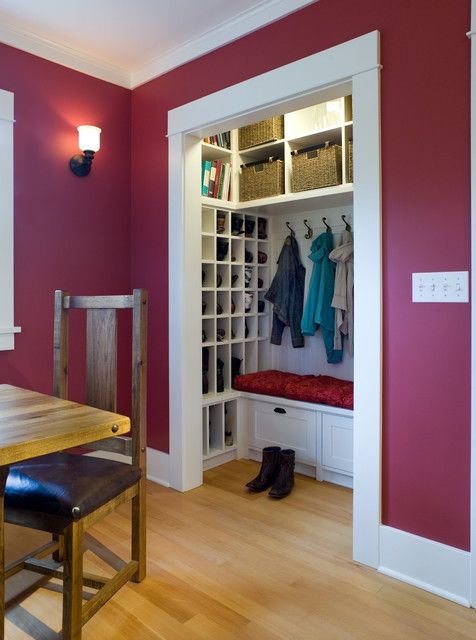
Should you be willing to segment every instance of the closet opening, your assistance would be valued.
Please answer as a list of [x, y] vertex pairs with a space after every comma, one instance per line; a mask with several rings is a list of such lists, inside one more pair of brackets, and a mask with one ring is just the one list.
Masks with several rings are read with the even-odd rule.
[[[271, 442], [277, 416], [284, 411], [294, 437], [293, 425], [300, 425], [301, 442], [289, 442], [310, 452], [310, 459], [302, 458], [296, 470], [351, 487], [351, 473], [328, 457], [327, 465], [318, 465], [324, 446], [329, 457], [349, 430], [349, 415], [345, 409], [325, 411], [317, 417], [310, 404], [292, 399], [283, 404], [235, 391], [232, 382], [238, 361], [244, 374], [268, 368], [356, 381], [353, 417], [354, 560], [378, 567], [378, 532], [380, 520], [380, 472], [381, 306], [379, 104], [378, 34], [373, 33], [180, 107], [169, 113], [170, 383], [170, 452], [171, 486], [183, 491], [202, 484], [203, 469], [237, 458], [258, 457], [267, 432]], [[309, 280], [313, 271], [307, 257], [316, 238], [325, 232], [328, 223], [335, 247], [349, 224], [353, 230], [355, 253], [355, 351], [353, 360], [345, 340], [344, 357], [339, 364], [328, 364], [321, 333], [306, 338], [306, 348], [294, 348], [286, 328], [281, 346], [270, 345], [272, 307], [265, 300], [283, 242], [294, 231]], [[292, 163], [302, 149], [327, 148], [336, 144], [344, 157], [339, 188], [302, 189], [294, 183]], [[244, 169], [260, 165], [271, 156], [283, 161], [283, 195], [253, 197], [252, 201], [240, 189]], [[240, 150], [238, 128], [285, 114], [285, 135], [269, 147], [260, 144]], [[219, 198], [209, 184], [206, 196], [203, 190], [204, 161], [229, 164], [230, 200]], [[325, 103], [335, 105], [341, 120], [317, 128], [313, 137], [302, 120], [316, 116], [316, 108]], [[216, 146], [228, 145], [222, 134], [231, 130], [230, 149], [216, 154]], [[262, 431], [249, 429], [258, 419]], [[220, 145], [209, 141], [220, 133]], [[208, 354], [205, 368], [204, 347]]]

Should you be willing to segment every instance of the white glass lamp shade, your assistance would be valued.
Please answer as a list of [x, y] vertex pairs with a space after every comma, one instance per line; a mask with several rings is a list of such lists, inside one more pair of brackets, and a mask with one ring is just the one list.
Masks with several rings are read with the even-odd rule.
[[97, 152], [100, 148], [100, 136], [101, 130], [99, 127], [87, 125], [78, 126], [79, 140], [79, 148], [83, 151], [89, 150], [90, 151]]

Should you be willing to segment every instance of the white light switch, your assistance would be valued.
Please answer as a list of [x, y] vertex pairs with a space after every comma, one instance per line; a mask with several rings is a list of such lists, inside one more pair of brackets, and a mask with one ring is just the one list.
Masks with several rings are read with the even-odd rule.
[[469, 302], [468, 271], [462, 272], [438, 272], [416, 273], [412, 273], [412, 302]]

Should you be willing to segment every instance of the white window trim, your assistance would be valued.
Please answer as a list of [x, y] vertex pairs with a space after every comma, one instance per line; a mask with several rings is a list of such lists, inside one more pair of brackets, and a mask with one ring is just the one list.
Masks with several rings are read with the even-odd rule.
[[12, 350], [14, 346], [14, 334], [22, 330], [14, 326], [13, 317], [14, 308], [13, 303], [14, 282], [13, 243], [13, 136], [14, 114], [14, 94], [0, 89], [0, 350]]

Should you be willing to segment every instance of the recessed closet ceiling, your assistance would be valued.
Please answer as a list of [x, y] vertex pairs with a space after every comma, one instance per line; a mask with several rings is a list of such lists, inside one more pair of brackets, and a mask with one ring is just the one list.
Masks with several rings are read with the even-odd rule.
[[[316, 0], [197, 0], [83, 0], [79, 2], [56, 0], [0, 0], [0, 41], [12, 44], [5, 35], [9, 32], [17, 32], [23, 43], [28, 35], [36, 40], [40, 39], [49, 45], [69, 49], [69, 53], [76, 53], [130, 72], [185, 47], [189, 53], [189, 59], [206, 52], [200, 50], [200, 44], [210, 50], [291, 12]], [[211, 34], [221, 35], [215, 46], [211, 43]], [[29, 48], [12, 43], [19, 48]]]

